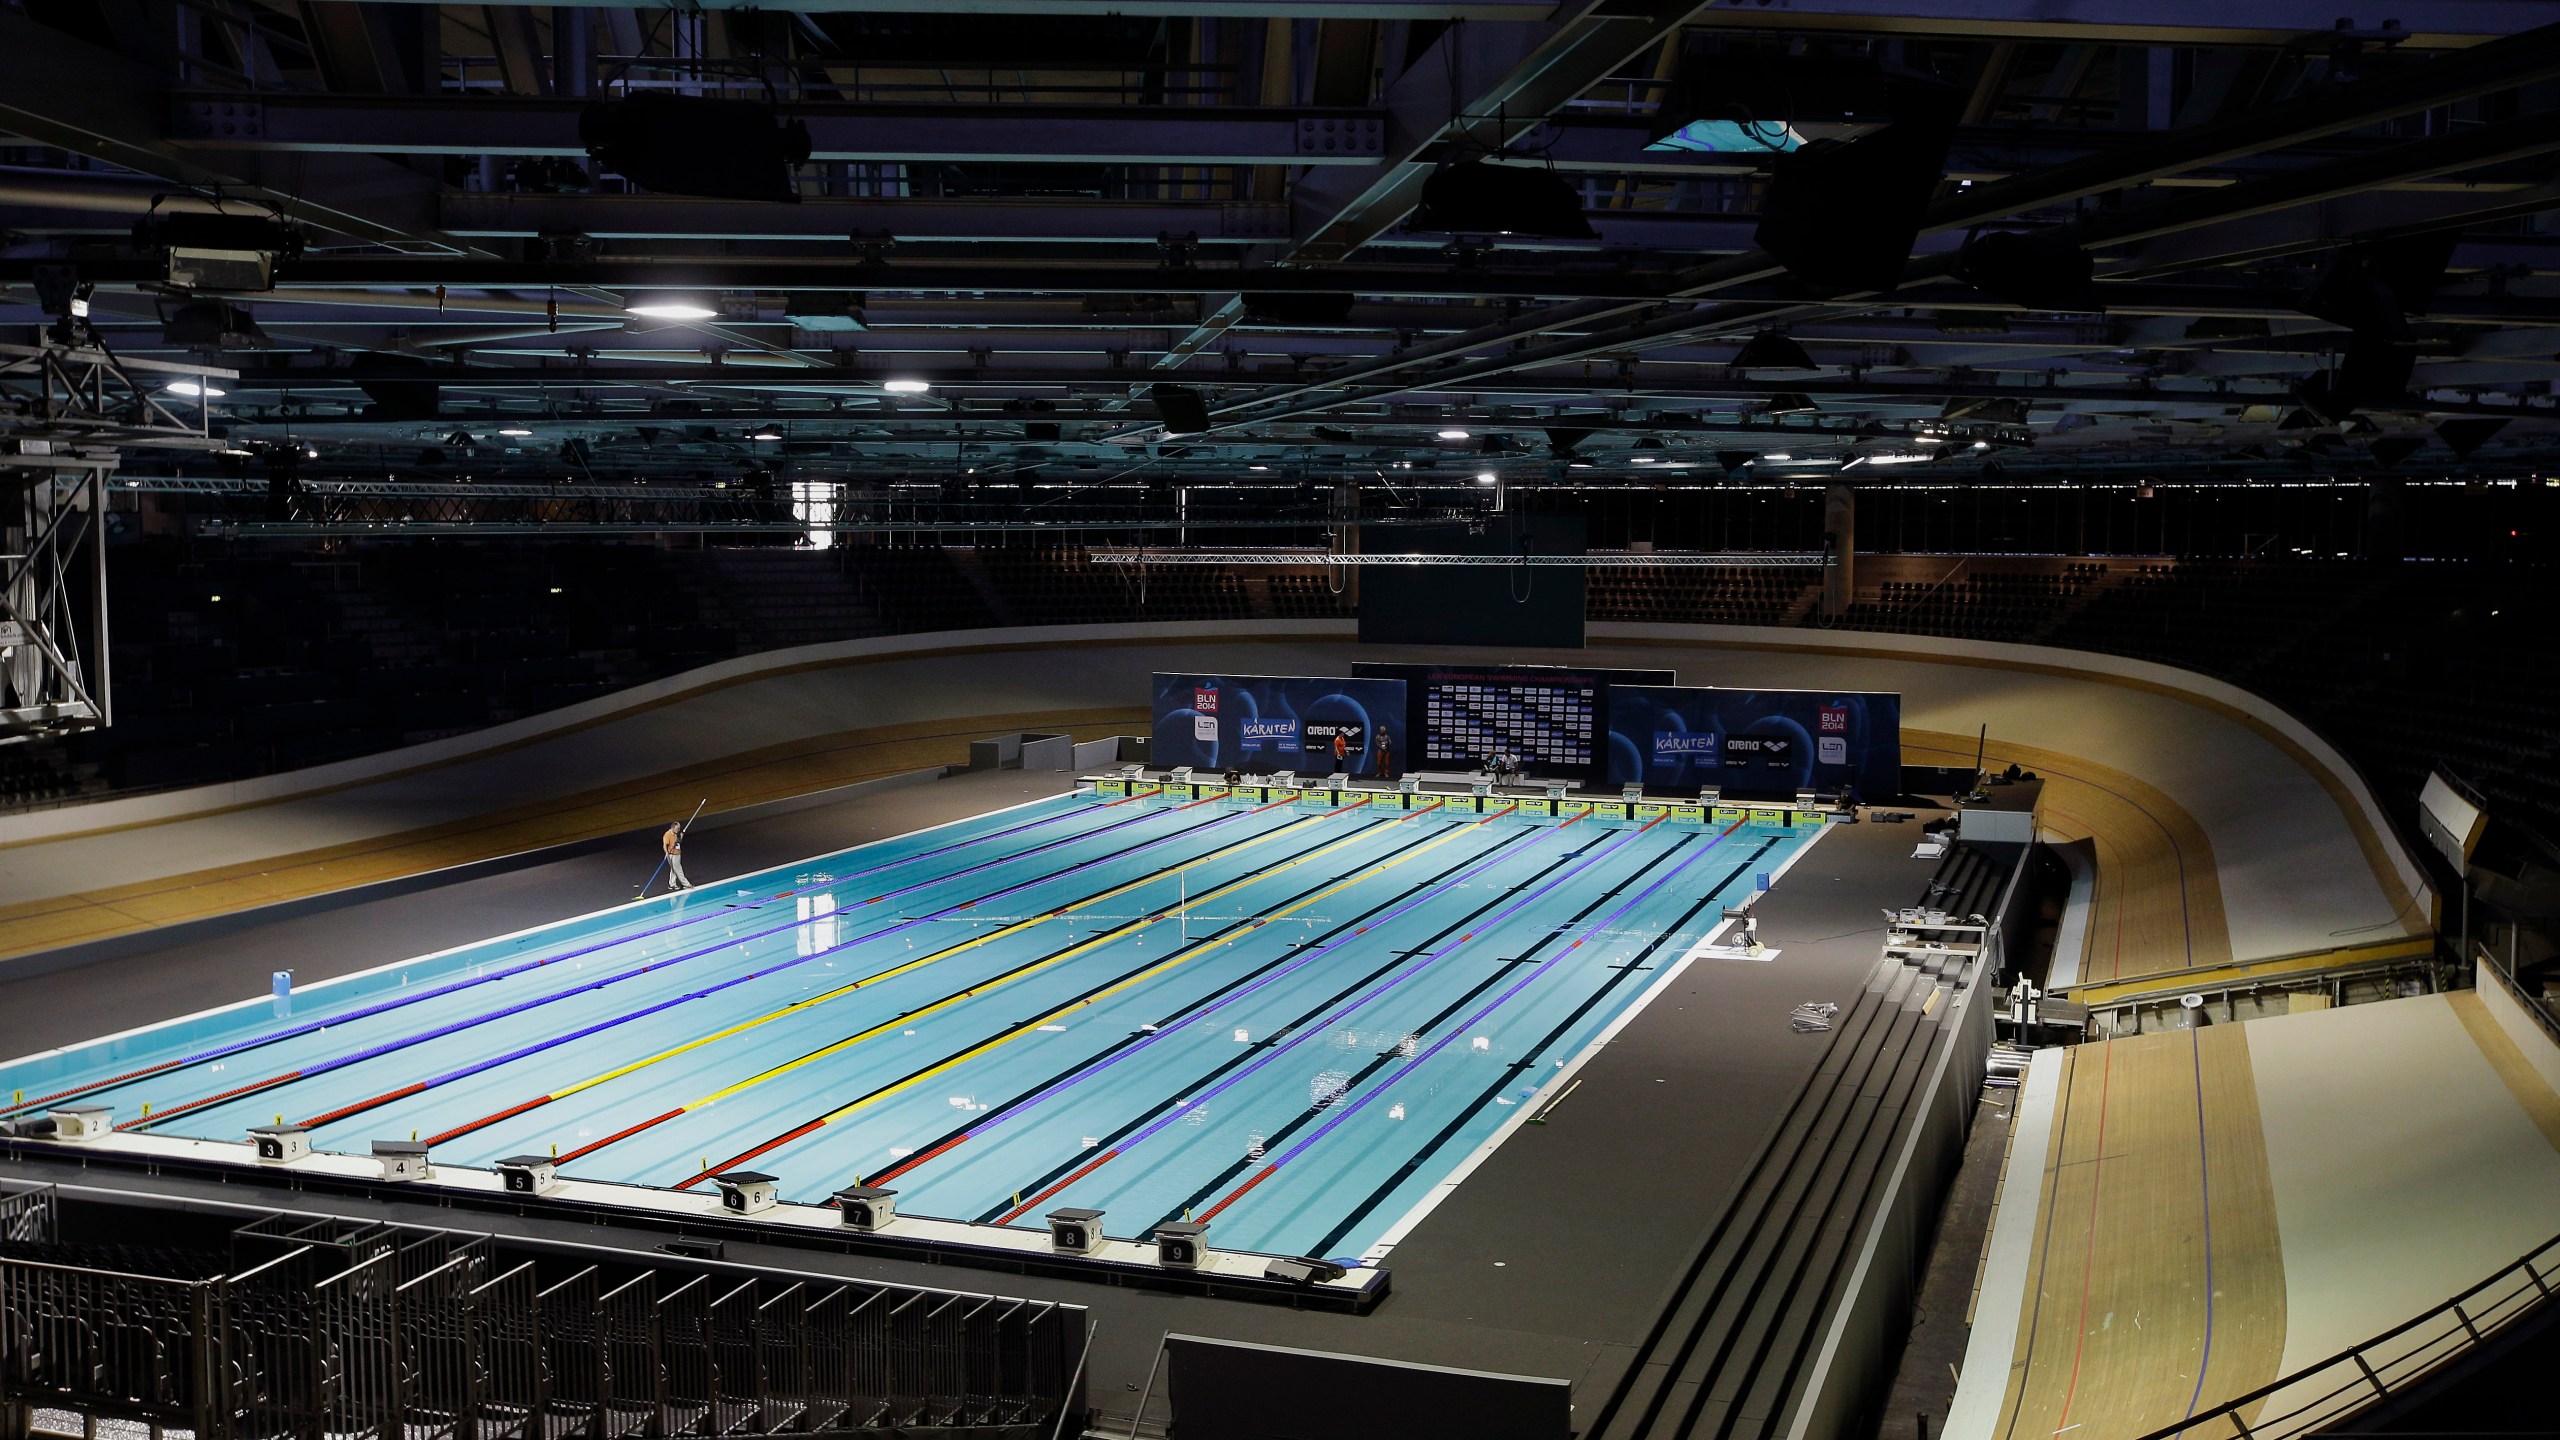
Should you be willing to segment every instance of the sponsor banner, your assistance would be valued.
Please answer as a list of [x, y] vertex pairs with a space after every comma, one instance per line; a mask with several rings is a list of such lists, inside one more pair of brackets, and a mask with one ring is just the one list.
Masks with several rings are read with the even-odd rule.
[[1719, 752], [1719, 737], [1712, 732], [1666, 731], [1657, 730], [1653, 734], [1652, 754], [1658, 759], [1692, 756], [1703, 757], [1706, 764], [1713, 765]]
[[1887, 797], [1900, 791], [1899, 695], [1889, 693], [1726, 689], [1706, 687], [1611, 685], [1606, 707], [1609, 723], [1608, 783], [1643, 785], [1649, 792], [1688, 795], [1710, 786], [1738, 797], [1792, 797], [1800, 791], [1838, 792], [1852, 787], [1865, 797]]
[[1107, 779], [1096, 782], [1096, 791], [1097, 795], [1116, 797], [1126, 796], [1129, 792], [1129, 782], [1124, 779]]
[[1556, 814], [1563, 817], [1587, 816], [1593, 812], [1593, 804], [1588, 801], [1566, 800], [1557, 802]]
[[1242, 748], [1247, 754], [1268, 749], [1294, 756], [1301, 752], [1299, 722], [1293, 717], [1265, 718], [1242, 719], [1239, 726]]
[[1666, 804], [1646, 802], [1640, 802], [1633, 806], [1631, 818], [1641, 821], [1648, 821], [1664, 818], [1669, 813], [1669, 808]]
[[1721, 825], [1728, 825], [1741, 822], [1747, 817], [1743, 808], [1736, 806], [1716, 805], [1712, 811], [1712, 822]]
[[1795, 810], [1790, 812], [1789, 821], [1790, 826], [1818, 826], [1824, 822], [1823, 812], [1808, 810]]
[[1754, 808], [1749, 813], [1750, 824], [1779, 827], [1787, 825], [1788, 811], [1781, 809], [1766, 809]]
[[1541, 816], [1553, 816], [1556, 812], [1557, 801], [1541, 797], [1529, 799], [1522, 802], [1522, 813]]
[[1698, 805], [1674, 805], [1671, 814], [1673, 823], [1705, 824], [1705, 808]]
[[1317, 776], [1344, 771], [1355, 777], [1382, 774], [1381, 751], [1399, 758], [1406, 754], [1404, 681], [1387, 679], [1158, 673], [1153, 682], [1152, 760], [1166, 766], [1191, 765], [1205, 770], [1238, 769], [1259, 774], [1288, 771]]

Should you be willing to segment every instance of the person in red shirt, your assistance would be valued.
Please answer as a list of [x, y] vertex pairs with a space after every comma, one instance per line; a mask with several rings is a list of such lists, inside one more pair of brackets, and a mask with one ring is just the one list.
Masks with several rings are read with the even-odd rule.
[[1347, 741], [1343, 733], [1338, 729], [1332, 739], [1332, 756], [1334, 769], [1338, 772], [1344, 768], [1348, 751]]

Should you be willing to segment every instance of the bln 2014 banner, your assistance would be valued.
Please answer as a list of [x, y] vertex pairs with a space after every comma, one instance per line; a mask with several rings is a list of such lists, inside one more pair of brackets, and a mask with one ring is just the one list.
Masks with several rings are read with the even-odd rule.
[[[1249, 773], [1327, 774], [1341, 768], [1356, 776], [1383, 777], [1387, 768], [1408, 769], [1405, 726], [1406, 686], [1402, 680], [1157, 673], [1154, 677], [1152, 762], [1158, 765], [1240, 770]], [[1342, 740], [1343, 757], [1336, 763], [1335, 739]]]
[[1663, 793], [1691, 793], [1712, 784], [1728, 794], [1781, 796], [1803, 791], [1837, 792], [1852, 786], [1863, 799], [1885, 799], [1900, 793], [1899, 695], [1890, 693], [1640, 686], [1611, 686], [1608, 779], [1613, 784], [1639, 783]]

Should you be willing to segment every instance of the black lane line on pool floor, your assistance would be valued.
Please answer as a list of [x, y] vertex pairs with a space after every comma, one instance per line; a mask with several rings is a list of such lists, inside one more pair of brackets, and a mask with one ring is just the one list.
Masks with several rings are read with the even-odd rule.
[[[996, 987], [1076, 952], [1097, 949], [1161, 921], [1196, 904], [1204, 904], [1260, 880], [1273, 871], [1304, 860], [1328, 848], [1344, 846], [1398, 824], [1405, 817], [1399, 816], [1367, 823], [1340, 840], [1326, 841], [1291, 855], [1278, 866], [1270, 866], [1216, 888], [1196, 900], [1182, 900], [1174, 907], [1141, 914], [1096, 931], [1080, 941], [1070, 937], [1069, 944], [1025, 961], [934, 1002], [936, 1007], [956, 997]], [[1244, 916], [1212, 934], [1178, 944], [1164, 959], [1150, 960], [1084, 991], [1064, 1003], [1071, 1006], [1188, 951], [1202, 951], [1216, 947], [1238, 933], [1260, 927], [1260, 916]], [[760, 1071], [757, 1075], [722, 1089], [725, 1094], [800, 1065], [847, 1045], [869, 1031], [881, 1029], [918, 1012], [908, 1009], [877, 1025], [869, 1026]], [[563, 1155], [561, 1160], [581, 1159], [664, 1122], [698, 1110], [698, 1103], [656, 1116]], [[858, 1105], [884, 1090], [907, 1085], [925, 1073], [952, 1062], [955, 1056], [946, 1055], [943, 1059], [892, 1080], [849, 1103]], [[1367, 865], [1382, 865], [1415, 848], [1439, 838], [1426, 829], [1413, 840], [1388, 850], [1385, 855]], [[1283, 904], [1305, 899], [1338, 882], [1338, 875], [1286, 896]], [[785, 1136], [763, 1143], [752, 1155], [784, 1142], [793, 1132], [786, 1131]], [[685, 1188], [714, 1172], [707, 1170], [676, 1188]], [[722, 1169], [742, 1162], [742, 1158], [723, 1162]]]
[[[1272, 972], [1302, 959], [1295, 954], [1284, 954], [1205, 995], [1172, 1016], [1124, 1036], [1100, 1051], [1036, 1082], [994, 1108], [990, 1119], [961, 1125], [916, 1150], [916, 1154], [883, 1172], [872, 1183], [885, 1184], [945, 1152], [959, 1141], [1009, 1117], [1011, 1110], [1088, 1070], [1110, 1063], [1115, 1057], [1171, 1027], [1185, 1023], [1204, 1010], [1212, 1009], [1237, 990], [1250, 986]], [[1498, 863], [1513, 848], [1562, 827], [1528, 828], [1477, 854], [1465, 858], [1331, 927], [1314, 941], [1293, 943], [1293, 948], [1305, 948], [1305, 944], [1325, 944], [1348, 933], [1353, 935], [1380, 915], [1470, 869]], [[1470, 913], [1470, 919], [1499, 904], [1510, 893], [1507, 888]], [[1548, 871], [1584, 852], [1575, 849], [1556, 858]], [[1422, 952], [1404, 951], [1391, 953], [1400, 958]], [[1291, 1024], [1274, 1031], [1274, 1038], [1289, 1031]], [[1395, 959], [1372, 975], [1394, 968]], [[1347, 989], [1322, 1004], [1334, 1003]], [[1355, 980], [1349, 988], [1355, 989], [1366, 980]], [[1463, 919], [1449, 928], [1467, 923]]]
[[[1019, 1022], [965, 1046], [959, 1052], [892, 1079], [816, 1119], [805, 1122], [723, 1163], [722, 1169], [742, 1163], [814, 1133], [831, 1116], [843, 1114], [876, 1098], [904, 1088], [921, 1078], [969, 1057], [972, 1053], [1020, 1034], [1029, 1022]], [[1186, 942], [1164, 958], [1130, 969], [1048, 1009], [1047, 1014], [1061, 1014], [1149, 972], [1181, 961], [1186, 952], [1204, 952], [1226, 943], [1235, 935], [1257, 929], [1268, 922], [1268, 915], [1246, 916], [1226, 929], [1195, 942]], [[1396, 848], [1383, 857], [1358, 867], [1358, 872], [1347, 877], [1338, 875], [1285, 898], [1279, 913], [1323, 892], [1360, 883], [1369, 874], [1396, 863], [1399, 857], [1419, 847], [1445, 842], [1453, 836], [1425, 834], [1424, 838]], [[1493, 863], [1490, 850], [1465, 863]], [[707, 1170], [686, 1185], [694, 1184], [714, 1172]], [[1487, 819], [1470, 822], [1477, 827], [1491, 822]], [[1533, 834], [1560, 827], [1539, 827]], [[1375, 909], [1396, 903], [1392, 898]], [[1357, 919], [1342, 924], [1358, 924]]]
[[[1050, 823], [1100, 813], [1095, 810], [1072, 810], [1021, 825], [1009, 827], [874, 865], [820, 885], [797, 883], [745, 906], [732, 900], [717, 910], [697, 910], [663, 924], [601, 939], [576, 949], [508, 964], [449, 983], [396, 993], [383, 1002], [338, 1015], [322, 1015], [276, 1031], [247, 1036], [140, 1069], [84, 1083], [0, 1108], [0, 1118], [77, 1098], [88, 1097], [148, 1079], [166, 1079], [176, 1071], [252, 1052], [280, 1043], [555, 966], [616, 947], [634, 944], [712, 921], [744, 918], [730, 912], [758, 910], [769, 904], [821, 890], [832, 891], [868, 876]], [[796, 919], [782, 926], [742, 935], [731, 929], [716, 945], [684, 954], [644, 961], [632, 974], [699, 957], [805, 924], [807, 919]], [[1134, 815], [1005, 857], [1015, 859], [1089, 839], [1130, 824], [1193, 807], [1184, 805]], [[973, 873], [1001, 860], [950, 872], [840, 909], [847, 915], [887, 897]], [[454, 948], [469, 949], [494, 944], [504, 936]], [[771, 874], [811, 862], [771, 867], [760, 873]], [[414, 965], [437, 957], [424, 956], [393, 963]], [[519, 950], [533, 937], [517, 938]], [[1114, 801], [1099, 808], [1104, 809], [1126, 802]]]
[[[964, 912], [997, 897], [1032, 888], [1162, 845], [1192, 840], [1214, 827], [1256, 812], [1239, 812], [1039, 876], [916, 917], [902, 916], [882, 929], [867, 931], [828, 947], [594, 1024], [555, 1033], [510, 1052], [356, 1101], [301, 1122], [312, 1127], [338, 1122], [607, 1029], [693, 1000], [885, 939], [912, 926]], [[441, 1040], [523, 1013], [805, 927], [818, 917], [801, 917], [745, 935], [731, 934], [712, 945], [640, 963], [583, 983], [372, 1044], [213, 1094], [188, 1100], [116, 1126], [119, 1131], [143, 1131], [254, 1095], [304, 1082], [414, 1046]], [[1150, 881], [1326, 817], [1317, 816], [1281, 825], [1257, 837], [1154, 871]], [[1130, 886], [1125, 882], [1068, 905], [1069, 910]], [[858, 919], [859, 910], [838, 910], [833, 915]], [[1154, 817], [1138, 815], [1122, 825]], [[1088, 839], [1102, 831], [1073, 838]]]
[[1741, 876], [1777, 843], [1773, 837], [1732, 869], [1672, 924], [1652, 938], [1627, 964], [1610, 967], [1617, 972], [1509, 1067], [1504, 1078], [1486, 1088], [1380, 1186], [1305, 1253], [1323, 1256], [1422, 1166], [1522, 1071], [1535, 1067], [1548, 1049], [1623, 982], [1642, 971], [1640, 962], [1652, 959], [1710, 905], [1717, 904], [1726, 887]]
[[[1214, 1085], [1235, 1069], [1255, 1058], [1249, 1052], [1234, 1057], [1194, 1079], [1180, 1090], [1176, 1097], [1160, 1103], [1132, 1120], [1104, 1140], [1104, 1144], [1092, 1148], [1110, 1153], [1117, 1142], [1174, 1110], [1191, 1103], [1191, 1098], [1204, 1088]], [[1273, 1032], [1275, 1037], [1297, 1031], [1323, 1011], [1335, 1005], [1344, 997], [1396, 969], [1403, 962], [1399, 960], [1377, 968], [1336, 992], [1332, 997], [1306, 1010]], [[1084, 1162], [1085, 1156], [1081, 1154], [1056, 1167], [1036, 1181], [1023, 1187], [1023, 1193], [1036, 1194], [1059, 1177], [1072, 1173]], [[1685, 844], [1667, 847], [1661, 854], [1649, 860], [1624, 882], [1592, 903], [1597, 905], [1628, 883], [1646, 873], [1665, 859], [1685, 848]], [[1431, 949], [1448, 935], [1463, 930], [1489, 907], [1480, 907], [1475, 911], [1446, 927], [1432, 937]], [[1470, 997], [1500, 978], [1505, 969], [1498, 966], [1493, 969], [1490, 977], [1467, 993]], [[1343, 1087], [1344, 1092], [1372, 1071], [1379, 1062], [1375, 1061]], [[1404, 978], [1408, 980], [1428, 970], [1432, 962], [1427, 959], [1423, 965]], [[998, 1207], [988, 1212], [988, 1216], [1001, 1216], [1013, 1207]], [[1555, 932], [1554, 926], [1532, 944], [1532, 950]], [[1542, 879], [1558, 867], [1551, 865], [1536, 878]], [[1467, 997], [1463, 996], [1455, 1003], [1464, 1004]], [[981, 1216], [981, 1223], [987, 1223], [987, 1216]], [[1510, 898], [1507, 894], [1495, 902]], [[1572, 858], [1568, 855], [1557, 863]], [[1386, 1053], [1391, 1056], [1397, 1052], [1392, 1050]], [[1176, 1210], [1175, 1217], [1179, 1219], [1180, 1211]]]
[[[1532, 954], [1563, 935], [1665, 863], [1689, 848], [1688, 841], [1699, 838], [1693, 835], [1648, 860], [1644, 865], [1571, 916], [1554, 925], [1529, 948]], [[1259, 1161], [1248, 1155], [1231, 1162], [1167, 1213], [1159, 1224], [1180, 1220], [1196, 1206]], [[1507, 967], [1499, 966], [1415, 1027], [1410, 1033], [1426, 1033], [1506, 979]], [[1352, 1094], [1365, 1081], [1404, 1054], [1400, 1046], [1380, 1053], [1334, 1091], [1336, 1103]], [[1262, 1142], [1266, 1148], [1288, 1141], [1294, 1133], [1332, 1107], [1311, 1105]], [[1153, 1225], [1141, 1233], [1153, 1233]]]

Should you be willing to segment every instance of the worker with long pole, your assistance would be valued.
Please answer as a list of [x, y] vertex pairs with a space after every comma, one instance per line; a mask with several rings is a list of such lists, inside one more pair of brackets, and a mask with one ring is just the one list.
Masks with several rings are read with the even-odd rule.
[[699, 801], [695, 811], [685, 821], [668, 826], [661, 836], [662, 860], [639, 892], [645, 898], [661, 871], [668, 873], [670, 890], [694, 888], [682, 865], [682, 844], [684, 836], [707, 803], [707, 795]]

